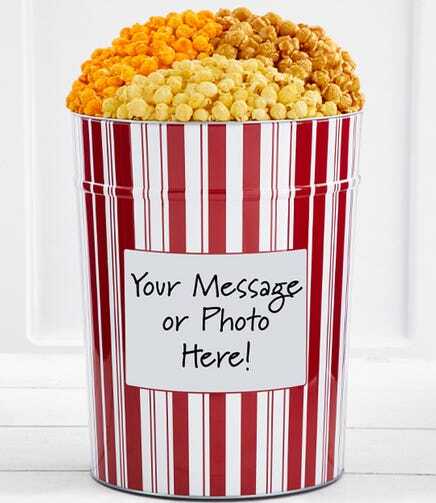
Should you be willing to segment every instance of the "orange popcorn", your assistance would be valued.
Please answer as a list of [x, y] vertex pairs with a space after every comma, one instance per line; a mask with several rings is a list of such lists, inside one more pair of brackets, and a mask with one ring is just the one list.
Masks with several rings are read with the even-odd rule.
[[223, 31], [212, 12], [205, 10], [197, 12], [188, 10], [181, 13], [169, 13], [166, 17], [153, 16], [144, 24], [137, 23], [130, 27], [123, 28], [118, 37], [113, 40], [110, 47], [96, 49], [88, 60], [82, 64], [80, 75], [73, 85], [66, 101], [67, 105], [72, 111], [95, 116], [102, 116], [102, 103], [104, 99], [114, 96], [120, 87], [131, 82], [134, 76], [138, 74], [146, 76], [160, 68], [168, 68], [176, 61], [208, 57], [213, 51], [211, 40]]

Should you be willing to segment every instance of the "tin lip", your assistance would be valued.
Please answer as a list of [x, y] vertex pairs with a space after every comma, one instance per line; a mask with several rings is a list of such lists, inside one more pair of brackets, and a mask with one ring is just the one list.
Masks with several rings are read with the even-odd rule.
[[101, 122], [136, 124], [180, 125], [227, 125], [231, 124], [234, 125], [238, 124], [242, 125], [249, 124], [263, 124], [286, 123], [320, 122], [332, 120], [333, 119], [345, 119], [351, 117], [363, 115], [364, 109], [358, 110], [360, 111], [350, 113], [331, 116], [315, 117], [311, 117], [300, 119], [264, 120], [254, 121], [202, 121], [150, 121], [101, 117], [87, 115], [69, 111], [71, 115], [85, 119]]

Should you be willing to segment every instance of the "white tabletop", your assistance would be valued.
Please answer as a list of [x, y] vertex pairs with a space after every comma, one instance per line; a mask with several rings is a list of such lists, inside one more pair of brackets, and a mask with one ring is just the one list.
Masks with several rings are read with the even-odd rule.
[[[116, 502], [139, 501], [139, 497], [108, 489], [93, 481], [88, 474], [88, 436], [84, 362], [81, 355], [56, 355], [34, 356], [0, 355], [0, 500], [9, 503], [18, 503]], [[390, 360], [352, 359], [351, 366], [348, 406], [348, 422], [346, 446], [346, 473], [340, 481], [330, 487], [298, 496], [298, 502], [390, 502], [433, 503], [436, 499], [436, 363], [419, 360]]]

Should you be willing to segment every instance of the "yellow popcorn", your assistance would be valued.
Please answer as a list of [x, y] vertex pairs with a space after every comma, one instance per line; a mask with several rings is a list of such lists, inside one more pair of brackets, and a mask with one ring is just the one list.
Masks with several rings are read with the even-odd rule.
[[169, 119], [170, 111], [170, 109], [167, 104], [163, 103], [159, 103], [155, 108], [154, 113], [154, 118], [159, 121], [165, 121]]
[[182, 103], [177, 106], [175, 110], [175, 119], [178, 121], [189, 121], [193, 115], [193, 111], [192, 107], [187, 104]]
[[104, 102], [102, 107], [103, 115], [106, 117], [112, 117], [114, 113], [115, 114], [120, 103], [116, 98], [107, 98]]
[[126, 104], [121, 104], [117, 110], [116, 113], [116, 118], [121, 119], [130, 119], [131, 117], [131, 115], [129, 113], [128, 108]]
[[260, 109], [266, 109], [267, 105], [267, 101], [264, 97], [258, 96], [256, 96], [254, 102], [254, 104], [255, 108]]
[[247, 103], [243, 100], [237, 99], [232, 105], [230, 111], [232, 116], [237, 120], [241, 121], [248, 120], [248, 107]]
[[206, 109], [202, 108], [201, 108], [194, 110], [193, 119], [196, 121], [207, 121], [209, 118], [209, 113]]
[[[322, 95], [315, 83], [305, 86], [303, 81], [289, 74], [283, 74], [267, 60], [249, 60], [239, 61], [228, 59], [220, 54], [198, 60], [176, 61], [171, 68], [157, 70], [146, 76], [133, 77], [132, 83], [119, 88], [116, 93], [103, 101], [102, 112], [105, 117], [163, 121], [172, 120], [186, 122], [191, 120], [202, 121], [232, 121], [300, 119], [322, 115], [336, 115], [338, 111], [352, 106], [349, 95], [341, 90], [337, 84], [331, 83], [324, 90]], [[325, 95], [332, 99], [325, 102]]]
[[128, 114], [133, 117], [139, 118], [144, 120], [149, 118], [153, 112], [153, 108], [149, 105], [141, 98], [135, 98], [127, 104]]
[[308, 107], [305, 101], [301, 100], [299, 100], [294, 104], [294, 108], [296, 115], [297, 113], [297, 118], [303, 118], [307, 117], [308, 113]]
[[233, 102], [234, 98], [232, 94], [230, 93], [224, 93], [219, 96], [219, 101], [223, 103], [227, 108], [230, 108]]
[[167, 80], [167, 84], [170, 88], [173, 94], [177, 93], [182, 89], [183, 85], [183, 81], [182, 77], [178, 76], [170, 76]]
[[297, 100], [300, 94], [299, 90], [298, 90], [297, 86], [296, 86], [292, 84], [288, 84], [281, 89], [280, 90], [278, 94], [278, 101], [283, 104], [288, 104], [293, 102]]
[[153, 96], [153, 99], [154, 103], [159, 104], [163, 103], [168, 104], [170, 104], [172, 100], [173, 96], [172, 92], [170, 87], [166, 85], [161, 85], [163, 86], [158, 87]]
[[155, 71], [151, 73], [150, 73], [147, 78], [147, 81], [152, 83], [156, 85], [162, 85], [165, 83], [165, 79], [164, 75], [160, 72], [159, 71]]
[[226, 106], [222, 103], [218, 101], [219, 102], [216, 102], [212, 108], [212, 117], [214, 120], [221, 121], [226, 121], [230, 120], [230, 112]]
[[269, 85], [262, 90], [261, 95], [266, 101], [267, 104], [270, 105], [274, 104], [277, 100], [277, 93], [273, 86]]
[[320, 110], [323, 115], [328, 116], [332, 116], [337, 115], [337, 104], [331, 101], [327, 101], [322, 105]]
[[265, 109], [261, 108], [257, 108], [252, 110], [252, 119], [258, 121], [269, 120], [270, 118], [267, 111]]
[[284, 119], [286, 118], [287, 110], [285, 105], [281, 103], [274, 103], [270, 108], [270, 114], [271, 118], [279, 120]]
[[199, 92], [194, 92], [189, 98], [187, 103], [193, 108], [195, 109], [200, 108], [205, 106], [207, 101], [204, 94], [202, 94]]
[[127, 101], [130, 101], [136, 98], [142, 97], [141, 96], [141, 87], [135, 84], [131, 84], [133, 85], [128, 86], [127, 91]]
[[189, 97], [187, 94], [183, 93], [178, 93], [173, 97], [173, 101], [172, 102], [174, 106], [176, 106], [183, 103], [188, 103]]
[[218, 87], [213, 83], [208, 81], [204, 81], [204, 82], [199, 83], [197, 87], [198, 92], [202, 94], [207, 97], [214, 97], [218, 92]]
[[218, 86], [219, 90], [225, 93], [229, 92], [230, 91], [235, 87], [235, 83], [233, 79], [229, 78], [225, 78], [219, 82]]

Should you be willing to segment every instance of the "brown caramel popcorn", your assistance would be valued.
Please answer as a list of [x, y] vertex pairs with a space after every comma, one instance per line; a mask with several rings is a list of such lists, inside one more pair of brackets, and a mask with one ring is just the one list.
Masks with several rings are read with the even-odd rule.
[[364, 106], [364, 97], [361, 91], [359, 78], [354, 74], [356, 66], [349, 53], [341, 48], [329, 37], [321, 27], [294, 23], [288, 20], [284, 20], [278, 15], [271, 12], [260, 17], [243, 7], [232, 10], [222, 9], [216, 14], [216, 20], [223, 28], [222, 34], [211, 41], [215, 52], [230, 58], [242, 59], [259, 58], [264, 60], [268, 58], [281, 71], [304, 81], [306, 89], [319, 90], [324, 103], [328, 102], [326, 110], [333, 111], [333, 103], [336, 108], [335, 113], [346, 113], [359, 111]]

